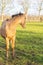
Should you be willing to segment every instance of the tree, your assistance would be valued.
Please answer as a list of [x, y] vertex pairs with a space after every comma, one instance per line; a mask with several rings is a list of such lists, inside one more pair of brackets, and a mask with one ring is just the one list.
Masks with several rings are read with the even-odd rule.
[[26, 0], [18, 0], [18, 2], [23, 8], [26, 13], [27, 13], [29, 6], [29, 0], [28, 1]]
[[26, 21], [27, 19], [27, 14], [29, 6], [29, 0], [28, 1], [26, 0], [19, 0], [18, 2], [23, 8], [26, 15]]
[[2, 20], [3, 22], [4, 10], [7, 4], [11, 2], [11, 0], [7, 1], [9, 0], [1, 0], [1, 9], [2, 7], [1, 12]]
[[40, 15], [42, 8], [43, 0], [40, 0], [39, 7], [39, 15]]
[[39, 9], [39, 13], [40, 21], [42, 21], [42, 18], [40, 16], [41, 10], [43, 10], [42, 6], [43, 4], [43, 0], [40, 0], [39, 6], [38, 11]]
[[[5, 8], [6, 10], [6, 6], [10, 4], [11, 5], [12, 5], [12, 1], [15, 1], [13, 0], [1, 0], [1, 5], [2, 3], [1, 7], [1, 11], [2, 19], [3, 22], [3, 17], [5, 14], [4, 13]], [[28, 4], [29, 4], [27, 0], [16, 0], [16, 2], [17, 2], [21, 5], [23, 5], [21, 6], [25, 9], [24, 10], [26, 14], [28, 10]], [[8, 7], [9, 8], [8, 12], [9, 11], [11, 7], [10, 8]]]
[[2, 7], [1, 11], [2, 19], [3, 22], [3, 17], [4, 13], [3, 13], [5, 6], [5, 0], [2, 0], [1, 4], [2, 3], [1, 9]]

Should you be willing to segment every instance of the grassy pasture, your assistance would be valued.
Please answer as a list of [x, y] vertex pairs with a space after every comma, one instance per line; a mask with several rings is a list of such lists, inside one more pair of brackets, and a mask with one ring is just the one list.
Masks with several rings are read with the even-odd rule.
[[[28, 22], [26, 23], [26, 28], [24, 29], [20, 25], [17, 27], [17, 33], [16, 33], [16, 46], [15, 46], [15, 56], [13, 60], [11, 55], [11, 50], [10, 50], [10, 52], [9, 52], [9, 58], [8, 61], [6, 61], [6, 56], [5, 55], [6, 54], [6, 50], [5, 50], [5, 40], [0, 36], [0, 65], [43, 65], [43, 22]], [[11, 49], [11, 48], [10, 49]]]

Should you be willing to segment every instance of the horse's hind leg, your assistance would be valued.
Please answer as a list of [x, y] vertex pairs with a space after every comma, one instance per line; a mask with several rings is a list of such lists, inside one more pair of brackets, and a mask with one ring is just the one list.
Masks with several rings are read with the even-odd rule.
[[6, 38], [6, 55], [8, 60], [8, 56], [9, 46], [9, 40], [10, 39]]

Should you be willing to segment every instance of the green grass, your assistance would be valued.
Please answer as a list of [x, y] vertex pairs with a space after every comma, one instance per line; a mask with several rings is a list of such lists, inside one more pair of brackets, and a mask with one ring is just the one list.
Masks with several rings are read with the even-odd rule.
[[32, 23], [31, 21], [30, 23], [26, 23], [26, 28], [24, 29], [20, 26], [17, 27], [16, 40], [15, 52], [15, 56], [13, 60], [11, 54], [11, 49], [9, 54], [10, 55], [8, 61], [6, 61], [6, 55], [5, 57], [6, 53], [5, 46], [5, 41], [0, 35], [0, 65], [43, 65], [43, 22], [34, 22]]

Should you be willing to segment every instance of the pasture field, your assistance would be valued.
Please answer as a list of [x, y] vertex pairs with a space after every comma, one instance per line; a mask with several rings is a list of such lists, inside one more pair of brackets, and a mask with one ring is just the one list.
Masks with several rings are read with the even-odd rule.
[[7, 62], [6, 58], [5, 54], [6, 55], [5, 45], [5, 41], [0, 35], [0, 65], [43, 65], [43, 22], [28, 22], [26, 23], [26, 27], [24, 30], [19, 24], [17, 28], [16, 38], [15, 51], [15, 56], [13, 60], [12, 58], [11, 51], [11, 47], [10, 45], [9, 57]]

